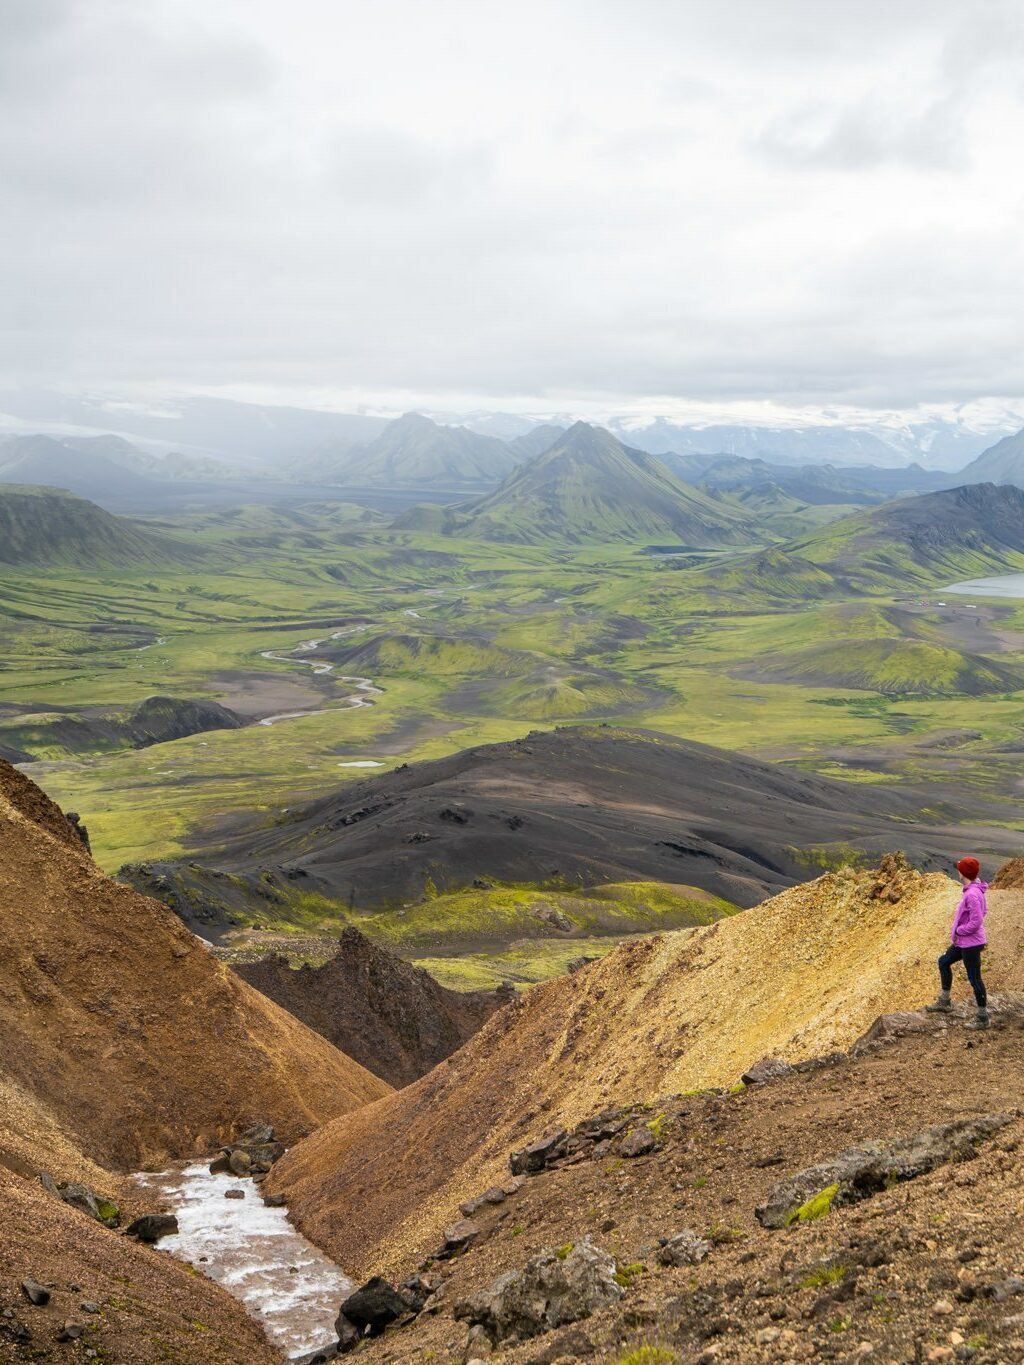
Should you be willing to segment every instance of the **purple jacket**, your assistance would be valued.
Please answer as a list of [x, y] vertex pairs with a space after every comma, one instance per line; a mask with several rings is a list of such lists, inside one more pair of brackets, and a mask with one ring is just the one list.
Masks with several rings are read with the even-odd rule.
[[984, 921], [988, 908], [985, 894], [989, 884], [977, 880], [966, 887], [954, 917], [951, 932], [951, 941], [955, 945], [963, 948], [981, 946], [987, 943]]

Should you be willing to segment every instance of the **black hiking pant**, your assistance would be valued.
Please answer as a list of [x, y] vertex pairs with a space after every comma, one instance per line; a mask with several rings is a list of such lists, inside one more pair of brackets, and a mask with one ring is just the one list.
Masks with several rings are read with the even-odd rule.
[[953, 980], [952, 965], [962, 960], [979, 1009], [984, 1009], [987, 1005], [987, 992], [981, 973], [981, 956], [984, 945], [962, 948], [956, 945], [952, 945], [938, 960], [942, 990], [951, 990]]

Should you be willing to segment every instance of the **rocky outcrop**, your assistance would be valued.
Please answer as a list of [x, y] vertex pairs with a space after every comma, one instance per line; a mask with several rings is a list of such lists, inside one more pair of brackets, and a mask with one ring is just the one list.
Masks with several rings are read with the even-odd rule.
[[610, 1108], [582, 1121], [570, 1131], [560, 1128], [550, 1129], [510, 1155], [509, 1164], [513, 1176], [529, 1176], [587, 1159], [600, 1159], [610, 1154], [627, 1159], [648, 1155], [660, 1145], [662, 1131], [670, 1120], [664, 1110], [653, 1110], [644, 1104], [621, 1109]]
[[410, 1083], [460, 1048], [497, 1009], [514, 997], [511, 989], [462, 993], [445, 989], [425, 970], [414, 967], [375, 943], [351, 926], [342, 933], [335, 956], [322, 966], [291, 968], [285, 956], [275, 955], [235, 968], [240, 976], [375, 1074], [398, 1088]]
[[831, 1158], [799, 1172], [774, 1185], [764, 1203], [755, 1210], [759, 1223], [768, 1228], [781, 1228], [820, 1217], [835, 1207], [864, 1200], [898, 1183], [912, 1180], [944, 1164], [967, 1160], [975, 1155], [980, 1144], [1013, 1120], [1014, 1114], [998, 1113], [931, 1126], [908, 1138], [870, 1141], [848, 1149]]
[[456, 1305], [453, 1316], [479, 1329], [491, 1345], [530, 1339], [555, 1328], [581, 1320], [621, 1299], [626, 1291], [616, 1278], [616, 1259], [586, 1237], [575, 1246], [544, 1251], [532, 1259], [520, 1271], [512, 1270], [500, 1276], [474, 1297]]
[[286, 1150], [284, 1144], [277, 1138], [275, 1130], [271, 1125], [260, 1123], [245, 1129], [234, 1142], [224, 1145], [209, 1167], [212, 1174], [228, 1173], [239, 1177], [265, 1175]]

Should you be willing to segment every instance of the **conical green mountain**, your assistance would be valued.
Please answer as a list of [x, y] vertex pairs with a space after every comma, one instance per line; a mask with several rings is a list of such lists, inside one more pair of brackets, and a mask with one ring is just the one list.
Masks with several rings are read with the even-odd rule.
[[523, 543], [634, 540], [684, 544], [699, 547], [747, 541], [749, 525], [741, 513], [675, 478], [658, 458], [626, 447], [607, 431], [578, 421], [555, 444], [513, 472], [497, 490], [450, 513], [448, 530], [472, 538]]

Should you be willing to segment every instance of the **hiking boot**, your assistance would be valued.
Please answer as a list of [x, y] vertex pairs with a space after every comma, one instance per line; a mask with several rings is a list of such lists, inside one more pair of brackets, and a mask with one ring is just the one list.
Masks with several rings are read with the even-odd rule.
[[974, 1018], [966, 1022], [964, 1028], [971, 1030], [984, 1030], [989, 1028], [990, 1024], [990, 1017], [987, 1008], [978, 1008]]
[[950, 1013], [952, 1010], [951, 991], [940, 990], [935, 1002], [925, 1006], [925, 1011], [932, 1013]]

